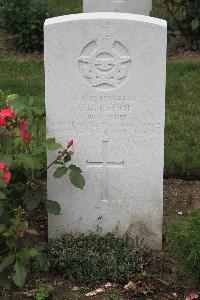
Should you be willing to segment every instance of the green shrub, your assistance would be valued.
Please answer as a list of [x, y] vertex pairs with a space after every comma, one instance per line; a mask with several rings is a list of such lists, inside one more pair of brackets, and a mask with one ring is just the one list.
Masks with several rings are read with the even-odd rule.
[[188, 219], [180, 223], [173, 225], [170, 229], [168, 235], [168, 242], [170, 247], [172, 251], [178, 259], [181, 265], [183, 270], [189, 278], [192, 278], [197, 284], [200, 283], [200, 209], [197, 209], [192, 211], [192, 212]]
[[81, 283], [93, 285], [102, 282], [110, 281], [115, 282], [127, 282], [132, 274], [140, 271], [142, 256], [141, 250], [132, 250], [112, 234], [107, 234], [104, 236], [100, 236], [93, 234], [87, 235], [80, 235], [74, 236], [70, 235], [66, 235], [61, 239], [50, 243], [49, 257], [52, 267], [62, 273], [68, 279]]
[[181, 33], [189, 43], [193, 49], [200, 49], [200, 17], [199, 0], [162, 0], [162, 2], [167, 12], [168, 16], [170, 16], [169, 21], [169, 27], [170, 33], [176, 35], [177, 31]]
[[41, 51], [43, 48], [43, 24], [45, 19], [49, 17], [49, 4], [48, 0], [25, 0], [21, 1], [17, 0], [0, 0], [1, 12], [3, 23], [4, 28], [10, 33], [13, 38], [16, 45], [20, 50], [31, 51]]

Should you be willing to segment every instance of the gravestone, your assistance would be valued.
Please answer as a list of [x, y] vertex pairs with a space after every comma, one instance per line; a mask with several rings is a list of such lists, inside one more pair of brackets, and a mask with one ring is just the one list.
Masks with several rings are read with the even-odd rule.
[[[61, 216], [49, 215], [49, 238], [56, 238], [68, 232], [88, 233], [92, 231], [97, 231], [102, 233], [113, 232], [120, 237], [127, 238], [133, 241], [137, 238], [152, 249], [160, 249], [162, 244], [163, 188], [163, 172], [165, 93], [166, 44], [167, 29], [165, 21], [149, 17], [129, 14], [109, 13], [90, 13], [64, 16], [45, 20], [45, 65], [47, 133], [47, 137], [56, 137], [56, 140], [64, 145], [69, 138], [75, 141], [73, 163], [82, 168], [86, 183], [83, 191], [75, 188], [71, 184], [67, 176], [60, 179], [53, 178], [53, 170], [48, 170], [48, 199], [57, 200], [61, 206]], [[48, 153], [48, 162], [52, 161], [57, 153]]]
[[83, 11], [86, 12], [118, 12], [131, 13], [136, 14], [149, 15], [151, 10], [152, 10], [152, 0], [83, 0]]

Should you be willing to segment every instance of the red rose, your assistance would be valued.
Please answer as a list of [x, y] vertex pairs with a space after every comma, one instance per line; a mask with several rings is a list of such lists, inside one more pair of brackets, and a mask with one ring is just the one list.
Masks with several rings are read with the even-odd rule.
[[0, 116], [0, 126], [6, 126], [7, 125], [7, 121], [6, 118], [4, 118]]
[[9, 183], [11, 178], [11, 174], [8, 167], [4, 162], [0, 162], [0, 170], [3, 171], [3, 175], [1, 177], [0, 175], [1, 180], [2, 178], [7, 185]]
[[28, 133], [29, 128], [29, 124], [28, 121], [23, 122], [25, 123], [20, 124], [19, 128], [20, 132], [20, 137], [22, 137], [25, 141], [30, 142], [32, 140], [32, 136]]
[[20, 136], [26, 141], [29, 142], [32, 140], [32, 135], [29, 134], [25, 132], [23, 132], [23, 134], [22, 132]]
[[8, 118], [14, 118], [15, 115], [14, 114], [12, 107], [8, 107], [8, 108], [1, 110], [0, 111], [0, 116]]
[[68, 140], [67, 143], [67, 148], [71, 147], [73, 144], [74, 143], [73, 140]]
[[7, 124], [7, 119], [9, 118], [13, 118], [15, 117], [12, 107], [8, 107], [8, 108], [1, 110], [0, 111], [0, 126], [6, 126]]
[[21, 131], [28, 132], [29, 128], [29, 122], [27, 121], [23, 122], [25, 123], [20, 124], [19, 128], [20, 130]]

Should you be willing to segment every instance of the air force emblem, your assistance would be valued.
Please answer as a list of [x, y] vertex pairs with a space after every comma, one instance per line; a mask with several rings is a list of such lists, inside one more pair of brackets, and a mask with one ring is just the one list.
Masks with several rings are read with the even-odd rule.
[[84, 47], [79, 58], [79, 64], [80, 70], [82, 74], [91, 86], [94, 87], [106, 90], [118, 87], [125, 79], [127, 76], [130, 68], [131, 60], [128, 51], [120, 42], [116, 41], [108, 34], [104, 34], [95, 41], [91, 42]]

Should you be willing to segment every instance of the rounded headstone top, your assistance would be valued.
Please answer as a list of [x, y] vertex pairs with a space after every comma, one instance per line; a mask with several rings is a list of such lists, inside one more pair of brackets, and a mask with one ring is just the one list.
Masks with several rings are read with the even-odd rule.
[[73, 21], [94, 20], [99, 20], [103, 19], [108, 20], [108, 19], [113, 20], [123, 20], [140, 22], [152, 24], [157, 25], [163, 27], [167, 27], [167, 23], [166, 20], [161, 19], [147, 16], [134, 14], [126, 13], [105, 12], [96, 12], [94, 13], [84, 13], [67, 15], [51, 18], [45, 20], [44, 27], [51, 25]]

